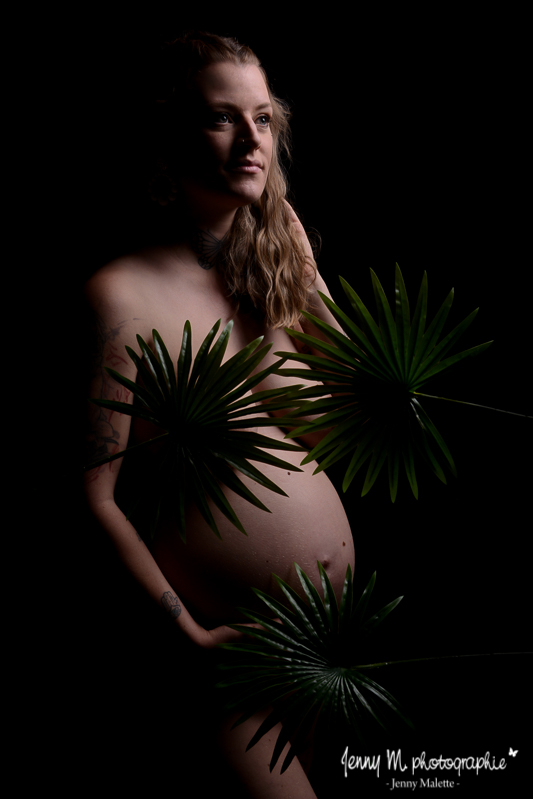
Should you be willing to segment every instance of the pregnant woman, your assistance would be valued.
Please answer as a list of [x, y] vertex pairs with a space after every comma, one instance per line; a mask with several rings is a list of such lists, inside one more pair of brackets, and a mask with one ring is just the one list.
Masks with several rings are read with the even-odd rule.
[[[233, 40], [196, 33], [175, 41], [168, 50], [165, 79], [158, 104], [159, 173], [153, 185], [153, 194], [165, 187], [171, 205], [172, 233], [161, 245], [114, 261], [93, 274], [85, 290], [94, 317], [95, 345], [91, 397], [131, 402], [134, 398], [104, 371], [109, 366], [134, 381], [139, 377], [124, 348], [127, 344], [139, 353], [137, 334], [153, 347], [152, 330], [158, 330], [175, 364], [179, 356], [184, 322], [191, 321], [193, 356], [216, 320], [234, 323], [225, 360], [259, 336], [273, 345], [260, 368], [271, 363], [277, 350], [295, 351], [295, 342], [283, 329], [287, 327], [322, 336], [298, 311], [305, 309], [338, 327], [316, 293], [328, 291], [317, 271], [310, 244], [297, 217], [285, 198], [287, 189], [279, 157], [288, 139], [288, 111], [272, 93], [256, 55]], [[293, 472], [266, 465], [261, 470], [285, 491], [284, 497], [241, 478], [272, 512], [268, 514], [223, 488], [248, 534], [244, 536], [216, 508], [212, 509], [222, 539], [216, 537], [193, 503], [186, 511], [187, 541], [183, 543], [172, 517], [162, 514], [152, 541], [144, 543], [145, 531], [126, 519], [128, 496], [133, 490], [119, 459], [86, 471], [85, 490], [90, 509], [109, 536], [127, 568], [146, 591], [171, 616], [186, 651], [209, 649], [240, 636], [226, 625], [243, 621], [236, 608], [250, 605], [251, 586], [274, 594], [273, 572], [298, 590], [294, 561], [305, 570], [321, 592], [317, 561], [321, 562], [339, 595], [348, 564], [354, 565], [354, 549], [348, 522], [338, 495], [324, 472], [313, 476], [314, 463]], [[259, 725], [256, 717], [230, 732], [232, 718], [219, 719], [219, 745], [249, 797], [311, 797], [315, 795], [298, 760], [282, 775], [268, 770], [270, 744], [264, 738], [245, 755], [245, 747]], [[93, 405], [89, 442], [93, 462], [155, 435], [146, 423]], [[277, 387], [290, 380], [272, 373], [254, 391]], [[273, 439], [282, 440], [286, 432], [273, 425], [260, 430]], [[283, 456], [298, 467], [303, 454], [291, 451]], [[157, 458], [157, 452], [146, 449], [144, 459]], [[258, 406], [258, 413], [268, 413], [267, 405]]]

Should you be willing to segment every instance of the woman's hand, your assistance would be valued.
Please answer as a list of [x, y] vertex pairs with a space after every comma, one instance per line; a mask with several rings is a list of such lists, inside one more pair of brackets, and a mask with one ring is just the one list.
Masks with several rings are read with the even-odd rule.
[[306, 257], [310, 261], [310, 265], [315, 263], [314, 255], [312, 249], [309, 239], [300, 220], [291, 205], [286, 200], [282, 200], [289, 214], [290, 221], [292, 222], [295, 231], [303, 246]]
[[[220, 644], [231, 643], [241, 640], [245, 637], [245, 633], [231, 629], [228, 625], [223, 625], [210, 630], [199, 627], [192, 639], [195, 644], [202, 648], [210, 649], [214, 648]], [[263, 629], [258, 623], [247, 623], [240, 626], [259, 629]]]

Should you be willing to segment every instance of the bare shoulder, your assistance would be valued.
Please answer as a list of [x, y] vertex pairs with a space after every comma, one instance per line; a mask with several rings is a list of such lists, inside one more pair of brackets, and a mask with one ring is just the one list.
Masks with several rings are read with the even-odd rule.
[[84, 289], [85, 297], [97, 326], [108, 331], [122, 332], [131, 341], [138, 332], [145, 338], [149, 333], [150, 308], [155, 285], [158, 280], [153, 278], [157, 272], [157, 256], [145, 252], [119, 258], [102, 267], [86, 282]]
[[146, 280], [146, 274], [148, 266], [146, 257], [142, 255], [131, 255], [113, 261], [100, 268], [87, 282], [84, 287], [86, 299], [95, 312], [108, 312], [113, 309], [127, 308], [131, 303], [138, 301], [143, 284]]

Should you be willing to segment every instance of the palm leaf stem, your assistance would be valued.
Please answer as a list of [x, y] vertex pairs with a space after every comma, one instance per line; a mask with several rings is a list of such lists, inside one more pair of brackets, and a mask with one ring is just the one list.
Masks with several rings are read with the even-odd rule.
[[489, 406], [485, 406], [480, 404], [457, 400], [455, 399], [440, 397], [441, 396], [430, 395], [423, 393], [415, 391], [414, 394], [421, 397], [437, 399], [452, 402], [495, 411], [501, 413], [518, 416], [524, 418], [533, 418], [533, 416], [525, 414], [521, 414], [514, 412], [494, 408]]
[[488, 653], [476, 653], [466, 654], [444, 655], [406, 659], [368, 664], [354, 666], [355, 669], [373, 669], [380, 668], [384, 666], [397, 665], [409, 663], [435, 661], [449, 659], [460, 658], [491, 657], [501, 655], [516, 655], [533, 654], [533, 652], [490, 652]]

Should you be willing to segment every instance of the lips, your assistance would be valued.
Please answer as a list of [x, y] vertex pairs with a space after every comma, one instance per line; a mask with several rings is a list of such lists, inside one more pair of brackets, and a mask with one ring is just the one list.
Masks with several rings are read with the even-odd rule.
[[254, 160], [244, 160], [230, 163], [228, 170], [232, 172], [240, 172], [246, 174], [254, 174], [260, 172], [263, 168], [262, 164], [258, 161]]

